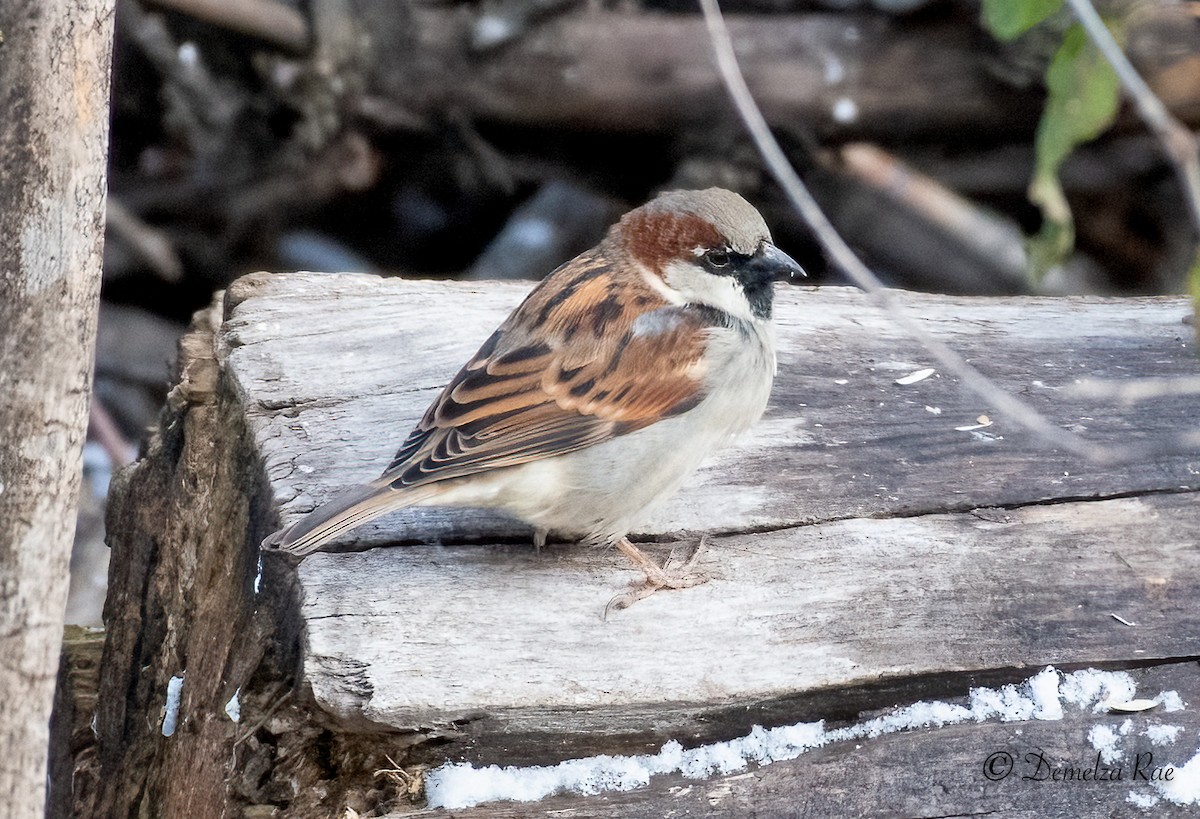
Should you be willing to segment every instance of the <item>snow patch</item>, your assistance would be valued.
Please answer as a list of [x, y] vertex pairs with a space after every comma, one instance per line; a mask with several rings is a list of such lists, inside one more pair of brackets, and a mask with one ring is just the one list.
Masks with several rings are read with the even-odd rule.
[[[654, 775], [678, 773], [692, 780], [731, 773], [755, 765], [794, 759], [811, 749], [831, 743], [873, 738], [900, 731], [974, 721], [1061, 720], [1064, 702], [1080, 709], [1104, 710], [1103, 703], [1110, 698], [1131, 699], [1137, 686], [1128, 673], [1087, 670], [1064, 675], [1049, 666], [1020, 685], [971, 689], [966, 705], [941, 702], [919, 702], [886, 715], [828, 731], [822, 721], [767, 729], [756, 725], [747, 736], [686, 750], [678, 741], [669, 741], [654, 755], [618, 756], [605, 755], [566, 761], [550, 766], [476, 768], [468, 763], [448, 763], [430, 772], [425, 780], [429, 807], [459, 809], [497, 800], [531, 802], [565, 791], [589, 796], [606, 791], [627, 791], [646, 786]], [[1129, 719], [1117, 732], [1104, 728], [1112, 735], [1097, 733], [1092, 744], [1099, 743], [1119, 756], [1116, 742], [1133, 728]], [[1200, 754], [1193, 761], [1200, 784]], [[1131, 793], [1130, 800], [1144, 798]]]
[[1147, 737], [1153, 745], [1161, 745], [1174, 743], [1183, 729], [1181, 726], [1167, 725], [1150, 725], [1143, 731], [1143, 735]]
[[1191, 759], [1182, 766], [1175, 766], [1171, 781], [1157, 780], [1151, 783], [1161, 796], [1172, 803], [1183, 806], [1200, 804], [1200, 748]]

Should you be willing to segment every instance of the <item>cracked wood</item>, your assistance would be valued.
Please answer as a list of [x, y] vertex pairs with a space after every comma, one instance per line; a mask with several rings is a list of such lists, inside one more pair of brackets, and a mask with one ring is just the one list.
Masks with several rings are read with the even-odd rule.
[[[545, 758], [548, 739], [572, 752], [645, 749], [668, 737], [715, 738], [759, 722], [778, 723], [837, 703], [847, 689], [1050, 663], [1120, 663], [1200, 654], [1197, 615], [1200, 457], [1184, 454], [1152, 463], [1103, 468], [1043, 447], [942, 374], [903, 387], [894, 381], [930, 362], [855, 290], [792, 288], [779, 293], [780, 373], [769, 414], [740, 444], [708, 464], [642, 531], [669, 542], [697, 530], [718, 533], [704, 567], [715, 579], [704, 587], [656, 596], [603, 623], [599, 612], [635, 575], [614, 553], [562, 546], [534, 554], [521, 526], [476, 512], [406, 510], [350, 537], [350, 549], [404, 542], [415, 546], [309, 558], [297, 573], [305, 680], [320, 707], [351, 725], [471, 737], [472, 754], [484, 759]], [[231, 288], [217, 344], [282, 516], [289, 520], [342, 487], [375, 476], [439, 388], [526, 292], [521, 284], [470, 285], [300, 274], [246, 277]], [[1068, 387], [1078, 378], [1195, 374], [1185, 299], [972, 299], [904, 294], [901, 300], [984, 371], [1061, 423], [1103, 442], [1179, 432], [1195, 421], [1192, 402], [1176, 397], [1128, 408], [1071, 398]], [[991, 415], [992, 425], [964, 432], [980, 415]]]

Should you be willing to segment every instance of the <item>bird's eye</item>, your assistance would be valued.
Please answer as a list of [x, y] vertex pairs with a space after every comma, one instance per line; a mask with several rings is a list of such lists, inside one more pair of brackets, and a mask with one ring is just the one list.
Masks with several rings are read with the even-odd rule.
[[730, 256], [728, 250], [724, 248], [716, 248], [707, 251], [704, 255], [705, 260], [712, 266], [716, 268], [722, 268], [727, 266], [730, 261]]

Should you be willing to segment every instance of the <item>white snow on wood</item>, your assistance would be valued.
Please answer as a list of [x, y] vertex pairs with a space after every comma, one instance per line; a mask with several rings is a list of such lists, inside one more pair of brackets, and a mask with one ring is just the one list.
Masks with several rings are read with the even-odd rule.
[[[431, 771], [426, 778], [426, 792], [430, 807], [458, 809], [498, 800], [532, 802], [563, 791], [587, 795], [616, 790], [630, 790], [646, 786], [654, 775], [677, 772], [697, 779], [739, 771], [751, 764], [762, 765], [795, 758], [809, 750], [835, 742], [873, 738], [898, 731], [993, 719], [1012, 721], [1062, 719], [1064, 703], [1082, 710], [1104, 711], [1103, 703], [1111, 699], [1131, 699], [1137, 685], [1128, 673], [1087, 670], [1064, 675], [1049, 666], [1020, 685], [971, 689], [966, 705], [937, 702], [919, 702], [892, 713], [843, 728], [827, 730], [823, 721], [768, 729], [757, 726], [747, 735], [733, 740], [687, 749], [672, 739], [656, 755], [600, 756], [565, 761], [553, 766], [510, 767], [489, 766], [478, 768], [466, 763], [449, 763]], [[1118, 736], [1129, 733], [1132, 723], [1127, 722], [1119, 732], [1092, 739], [1119, 756]], [[1193, 762], [1200, 782], [1200, 755]]]
[[1154, 699], [1162, 705], [1164, 711], [1169, 712], [1179, 711], [1184, 709], [1184, 704], [1181, 698], [1177, 692], [1172, 690], [1163, 692]]
[[1120, 738], [1128, 734], [1132, 728], [1132, 720], [1126, 720], [1118, 729], [1105, 725], [1096, 725], [1089, 729], [1088, 738], [1094, 748], [1098, 751], [1103, 762], [1110, 765], [1119, 761], [1125, 753], [1119, 746]]
[[1190, 760], [1181, 766], [1173, 766], [1171, 780], [1156, 780], [1151, 783], [1162, 797], [1177, 805], [1200, 805], [1200, 747]]
[[1143, 731], [1143, 735], [1147, 737], [1153, 745], [1163, 745], [1175, 743], [1183, 729], [1182, 726], [1172, 725], [1150, 725]]

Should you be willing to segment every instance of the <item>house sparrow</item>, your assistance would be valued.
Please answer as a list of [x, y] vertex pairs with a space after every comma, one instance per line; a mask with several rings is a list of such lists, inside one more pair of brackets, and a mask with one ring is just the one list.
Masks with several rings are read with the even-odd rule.
[[659, 566], [625, 538], [643, 510], [674, 492], [705, 456], [754, 423], [765, 410], [776, 367], [771, 311], [774, 279], [804, 273], [796, 262], [774, 246], [761, 214], [740, 196], [724, 189], [667, 192], [622, 217], [597, 247], [564, 264], [542, 281], [447, 385], [377, 480], [341, 494], [268, 539], [273, 547], [300, 557], [319, 550], [343, 533], [382, 514], [408, 506], [486, 507], [500, 510], [534, 526], [537, 546], [552, 532], [588, 543], [617, 546], [647, 577], [639, 589], [613, 601], [619, 608], [657, 589], [691, 586], [704, 579], [688, 572], [696, 556], [681, 571]]

